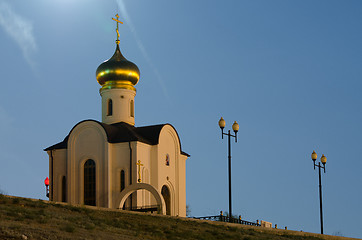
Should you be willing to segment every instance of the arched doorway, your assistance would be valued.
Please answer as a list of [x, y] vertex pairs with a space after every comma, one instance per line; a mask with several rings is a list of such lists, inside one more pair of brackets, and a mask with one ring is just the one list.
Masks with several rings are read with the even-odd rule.
[[85, 162], [84, 167], [84, 203], [85, 205], [89, 205], [96, 206], [96, 166], [94, 160], [89, 159]]
[[161, 193], [164, 199], [166, 206], [166, 215], [171, 215], [171, 198], [169, 188], [165, 185], [164, 185], [161, 190]]

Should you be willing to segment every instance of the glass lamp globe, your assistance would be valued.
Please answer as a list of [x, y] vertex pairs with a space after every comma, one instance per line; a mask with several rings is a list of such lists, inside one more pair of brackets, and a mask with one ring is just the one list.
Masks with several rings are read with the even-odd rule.
[[222, 130], [224, 128], [226, 124], [224, 119], [221, 117], [221, 119], [219, 121], [219, 126]]
[[232, 126], [232, 128], [235, 133], [238, 132], [239, 128], [239, 124], [235, 121]]
[[323, 153], [322, 156], [320, 160], [321, 160], [322, 164], [324, 164], [325, 165], [327, 161], [327, 159], [324, 155]]

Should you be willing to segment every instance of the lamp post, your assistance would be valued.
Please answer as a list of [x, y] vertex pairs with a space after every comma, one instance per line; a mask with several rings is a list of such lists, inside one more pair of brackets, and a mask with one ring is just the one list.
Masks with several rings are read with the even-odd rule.
[[[320, 160], [320, 163], [319, 161], [317, 165], [316, 163], [317, 155], [314, 150], [311, 156], [312, 160], [313, 160], [314, 168], [314, 170], [316, 166], [317, 167], [319, 168], [319, 188], [320, 206], [320, 214], [321, 230], [321, 234], [323, 234], [323, 219], [322, 202], [322, 192], [321, 175], [321, 168], [323, 168], [325, 174], [325, 165], [327, 161], [327, 158], [326, 158], [323, 153], [322, 156]], [[321, 164], [322, 162], [323, 166]]]
[[49, 179], [47, 176], [46, 179], [45, 178], [44, 183], [46, 187], [46, 195], [49, 199]]
[[235, 135], [231, 134], [229, 129], [228, 132], [229, 133], [224, 133], [223, 130], [224, 129], [226, 124], [224, 119], [221, 116], [221, 118], [219, 121], [219, 127], [221, 128], [222, 136], [222, 140], [224, 135], [228, 136], [228, 162], [229, 188], [229, 219], [231, 222], [232, 216], [232, 207], [231, 188], [231, 137], [233, 137], [235, 138], [235, 142], [237, 142], [237, 133], [239, 129], [239, 126], [236, 120], [232, 126], [233, 132], [234, 130]]

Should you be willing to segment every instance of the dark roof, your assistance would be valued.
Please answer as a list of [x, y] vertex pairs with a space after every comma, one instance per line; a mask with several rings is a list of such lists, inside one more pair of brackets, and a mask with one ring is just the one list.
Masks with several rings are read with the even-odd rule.
[[[170, 125], [172, 128], [173, 126], [169, 124], [163, 124], [155, 125], [140, 127], [135, 127], [126, 123], [122, 122], [113, 124], [107, 124], [103, 123], [93, 120], [84, 120], [75, 125], [70, 132], [65, 138], [62, 142], [56, 144], [49, 147], [43, 150], [46, 151], [56, 149], [66, 149], [68, 141], [69, 136], [75, 127], [80, 124], [86, 121], [92, 121], [97, 123], [101, 125], [104, 129], [107, 135], [107, 139], [109, 143], [116, 143], [136, 141], [142, 142], [151, 145], [157, 145], [159, 140], [159, 135], [162, 129], [166, 125]], [[186, 153], [181, 150], [181, 154], [185, 155], [189, 157], [190, 155]]]

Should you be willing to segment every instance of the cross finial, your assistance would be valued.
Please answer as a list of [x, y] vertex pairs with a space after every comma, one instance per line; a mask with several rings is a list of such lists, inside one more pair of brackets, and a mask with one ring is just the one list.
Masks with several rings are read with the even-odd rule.
[[142, 182], [141, 177], [141, 166], [145, 166], [143, 164], [142, 165], [140, 160], [137, 160], [139, 161], [135, 164], [138, 165], [139, 169], [138, 170], [138, 177], [139, 175], [138, 182], [141, 183]]
[[116, 43], [119, 44], [120, 40], [119, 39], [120, 35], [119, 32], [119, 28], [118, 23], [124, 24], [122, 23], [124, 22], [119, 21], [119, 15], [118, 14], [114, 15], [116, 16], [116, 18], [112, 18], [112, 20], [116, 21], [117, 25], [116, 31], [117, 33], [117, 38]]

